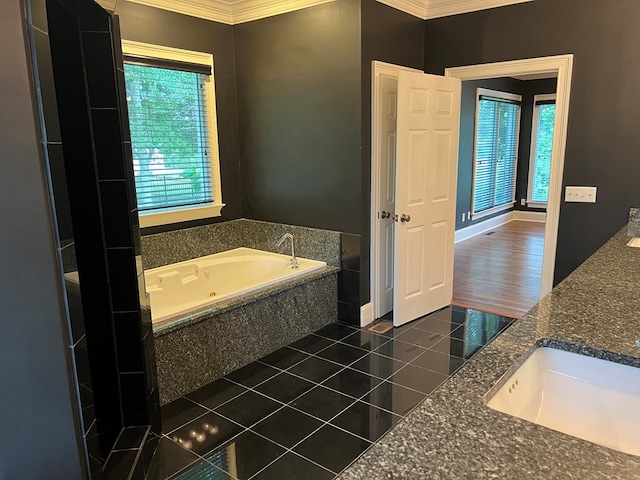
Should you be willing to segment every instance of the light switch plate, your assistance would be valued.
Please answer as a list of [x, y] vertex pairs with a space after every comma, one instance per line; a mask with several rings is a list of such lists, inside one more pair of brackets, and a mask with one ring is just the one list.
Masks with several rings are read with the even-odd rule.
[[585, 186], [567, 186], [565, 192], [565, 202], [575, 202], [592, 203], [596, 203], [597, 187]]

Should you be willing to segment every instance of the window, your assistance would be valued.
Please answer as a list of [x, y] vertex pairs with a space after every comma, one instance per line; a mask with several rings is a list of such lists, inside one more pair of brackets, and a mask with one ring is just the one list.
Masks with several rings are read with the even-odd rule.
[[138, 207], [141, 227], [219, 216], [223, 206], [220, 182], [212, 55], [132, 42], [123, 41], [124, 66]]
[[532, 131], [527, 205], [535, 207], [545, 207], [548, 200], [548, 194], [552, 153], [556, 105], [556, 97], [554, 93], [550, 95], [535, 95], [534, 100], [534, 107]]
[[485, 89], [477, 89], [477, 105], [473, 192], [473, 218], [477, 218], [509, 208], [515, 203], [515, 195], [517, 156], [520, 123], [521, 97], [517, 95]]

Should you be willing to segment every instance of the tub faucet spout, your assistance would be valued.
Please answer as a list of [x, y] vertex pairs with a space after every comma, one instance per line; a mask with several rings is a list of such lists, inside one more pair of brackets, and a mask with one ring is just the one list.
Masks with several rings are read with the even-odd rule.
[[299, 267], [297, 263], [297, 260], [295, 252], [294, 237], [291, 233], [286, 233], [276, 242], [276, 247], [279, 247], [286, 239], [290, 239], [291, 243], [291, 268], [294, 269], [298, 269]]

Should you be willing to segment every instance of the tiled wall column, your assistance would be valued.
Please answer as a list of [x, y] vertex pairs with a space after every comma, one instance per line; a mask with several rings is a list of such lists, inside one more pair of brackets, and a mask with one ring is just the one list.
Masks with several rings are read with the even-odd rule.
[[359, 326], [360, 322], [360, 248], [361, 237], [358, 235], [341, 233], [341, 270], [338, 275], [338, 320], [347, 323]]
[[65, 273], [65, 288], [71, 329], [70, 344], [74, 354], [83, 421], [83, 437], [92, 478], [102, 478], [102, 467], [123, 427], [149, 425], [159, 433], [161, 428], [150, 317], [143, 281], [133, 168], [131, 159], [118, 22], [91, 0], [29, 0], [28, 4], [33, 60], [43, 135], [46, 140], [46, 165], [50, 180], [60, 246], [60, 261]]

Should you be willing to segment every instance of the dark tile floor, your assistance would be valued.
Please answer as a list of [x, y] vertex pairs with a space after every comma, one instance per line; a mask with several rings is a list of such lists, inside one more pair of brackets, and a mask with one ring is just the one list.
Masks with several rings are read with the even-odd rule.
[[513, 319], [456, 307], [449, 307], [381, 335], [366, 330], [336, 323], [322, 329], [163, 407], [163, 433], [147, 479], [159, 480], [171, 479], [308, 480], [332, 479], [399, 422], [482, 347], [512, 323]]

